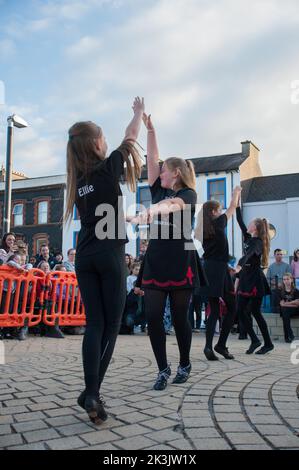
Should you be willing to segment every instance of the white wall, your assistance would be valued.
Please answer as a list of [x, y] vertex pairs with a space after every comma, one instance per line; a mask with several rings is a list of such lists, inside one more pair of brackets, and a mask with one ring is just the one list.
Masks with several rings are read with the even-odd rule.
[[292, 256], [295, 249], [299, 247], [299, 198], [290, 198], [285, 200], [247, 203], [243, 204], [243, 212], [244, 220], [246, 224], [256, 217], [262, 217], [267, 218], [272, 225], [276, 228], [276, 236], [271, 241], [271, 246], [270, 259], [272, 263], [274, 259], [273, 253], [275, 248], [279, 248], [286, 251], [286, 256], [284, 257], [284, 261], [289, 262], [289, 256]]

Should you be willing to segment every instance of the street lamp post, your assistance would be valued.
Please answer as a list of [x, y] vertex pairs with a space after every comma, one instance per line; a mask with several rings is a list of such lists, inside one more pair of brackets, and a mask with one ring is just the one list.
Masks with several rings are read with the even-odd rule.
[[12, 159], [13, 137], [14, 127], [21, 128], [29, 127], [27, 123], [24, 119], [14, 114], [7, 118], [8, 125], [7, 132], [7, 146], [6, 159], [5, 182], [4, 205], [3, 232], [3, 235], [8, 232], [9, 232], [10, 228], [11, 201], [12, 170]]

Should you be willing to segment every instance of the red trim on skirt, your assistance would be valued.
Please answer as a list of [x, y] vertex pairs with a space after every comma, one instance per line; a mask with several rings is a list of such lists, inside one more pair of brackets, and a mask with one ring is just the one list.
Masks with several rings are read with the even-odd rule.
[[238, 291], [238, 294], [245, 297], [256, 297], [257, 295], [257, 289], [258, 288], [254, 287], [251, 292], [248, 292]]
[[192, 271], [191, 266], [188, 266], [188, 267], [185, 279], [181, 280], [183, 281], [178, 281], [170, 280], [163, 282], [157, 280], [153, 278], [148, 280], [142, 279], [142, 285], [154, 284], [155, 285], [159, 287], [171, 287], [169, 286], [179, 287], [187, 284], [188, 280], [191, 286], [193, 285], [192, 282], [194, 275]]

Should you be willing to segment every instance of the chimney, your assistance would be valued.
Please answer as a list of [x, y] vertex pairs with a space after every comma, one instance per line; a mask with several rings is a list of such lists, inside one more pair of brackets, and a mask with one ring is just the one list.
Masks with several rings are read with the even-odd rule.
[[260, 149], [252, 142], [248, 140], [241, 142], [242, 148], [242, 153], [246, 159], [240, 167], [240, 179], [241, 181], [250, 179], [255, 177], [262, 176], [262, 173], [259, 162], [259, 155]]

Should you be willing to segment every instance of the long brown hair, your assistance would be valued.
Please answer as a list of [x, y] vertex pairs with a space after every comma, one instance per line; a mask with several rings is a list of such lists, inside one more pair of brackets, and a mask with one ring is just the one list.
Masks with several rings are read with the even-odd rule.
[[[69, 130], [69, 140], [67, 144], [67, 184], [66, 207], [63, 222], [71, 221], [76, 195], [76, 189], [78, 176], [87, 178], [98, 164], [106, 158], [105, 151], [101, 155], [96, 148], [95, 140], [103, 136], [102, 129], [94, 123], [89, 121], [75, 123]], [[129, 188], [132, 192], [136, 192], [136, 179], [140, 178], [141, 170], [143, 163], [138, 151], [134, 146], [134, 141], [127, 139], [122, 142], [118, 149], [122, 154], [126, 164], [125, 175], [125, 179]]]
[[270, 242], [269, 224], [267, 220], [264, 218], [257, 218], [253, 220], [256, 227], [257, 232], [257, 236], [263, 241], [263, 251], [261, 260], [262, 264], [263, 269], [264, 268], [268, 267], [269, 262]]
[[[283, 279], [284, 277], [288, 277], [292, 280], [291, 289], [291, 293], [293, 293], [294, 292], [296, 288], [293, 275], [290, 273], [286, 273], [283, 275]], [[285, 286], [283, 281], [282, 283], [282, 287], [281, 289], [284, 295], [286, 292]]]
[[193, 162], [177, 157], [173, 157], [166, 159], [164, 162], [170, 170], [173, 171], [177, 169], [180, 177], [179, 182], [184, 188], [190, 188], [196, 191], [196, 179]]
[[212, 238], [215, 234], [215, 229], [213, 223], [212, 223], [215, 218], [213, 214], [213, 210], [217, 210], [222, 206], [219, 202], [215, 200], [210, 200], [205, 202], [202, 207], [199, 213], [198, 212], [196, 227], [194, 233], [195, 238], [202, 242], [204, 238], [205, 239]]

